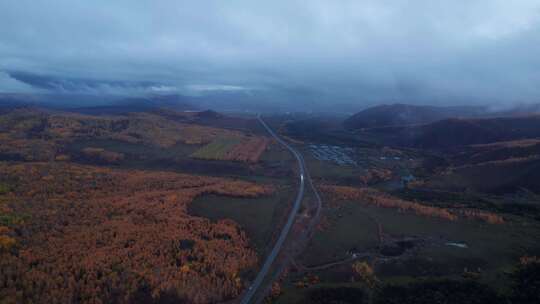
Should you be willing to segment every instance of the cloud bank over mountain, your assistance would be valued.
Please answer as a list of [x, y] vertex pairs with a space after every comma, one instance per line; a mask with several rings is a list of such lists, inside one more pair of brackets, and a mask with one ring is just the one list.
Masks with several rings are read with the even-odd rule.
[[86, 94], [138, 94], [173, 93], [196, 95], [219, 92], [271, 96], [294, 103], [300, 97], [325, 103], [391, 101], [434, 103], [516, 103], [539, 102], [540, 95], [540, 2], [536, 0], [420, 1], [389, 0], [343, 1], [323, 1], [277, 0], [264, 3], [256, 1], [94, 1], [67, 1], [18, 0], [0, 2], [0, 92], [44, 92]]

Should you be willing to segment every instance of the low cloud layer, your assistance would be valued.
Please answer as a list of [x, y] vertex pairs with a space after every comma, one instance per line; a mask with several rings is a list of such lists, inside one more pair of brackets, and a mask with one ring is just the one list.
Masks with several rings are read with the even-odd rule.
[[277, 98], [295, 100], [298, 96], [324, 103], [416, 102], [421, 103], [515, 103], [540, 102], [540, 4], [539, 0], [415, 1], [396, 0], [338, 1], [313, 0], [240, 1], [136, 1], [8, 0], [0, 2], [0, 92], [42, 92], [122, 94], [164, 93], [203, 94], [217, 91], [251, 93], [264, 92], [265, 96], [275, 93]]

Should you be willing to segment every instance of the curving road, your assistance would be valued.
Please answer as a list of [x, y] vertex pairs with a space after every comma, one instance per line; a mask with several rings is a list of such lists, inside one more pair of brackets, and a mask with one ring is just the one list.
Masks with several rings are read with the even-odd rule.
[[305, 173], [305, 164], [302, 155], [283, 140], [265, 123], [259, 115], [257, 118], [271, 136], [275, 138], [278, 142], [289, 150], [293, 154], [297, 161], [299, 166], [299, 190], [295, 201], [286, 223], [281, 232], [278, 239], [269, 255], [267, 257], [262, 267], [240, 302], [242, 304], [247, 304], [251, 301], [270, 269], [277, 256], [281, 250], [294, 222], [303, 198], [305, 185], [304, 179]]

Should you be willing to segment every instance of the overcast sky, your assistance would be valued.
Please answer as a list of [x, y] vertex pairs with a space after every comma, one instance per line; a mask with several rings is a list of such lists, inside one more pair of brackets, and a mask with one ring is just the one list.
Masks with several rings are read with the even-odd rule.
[[164, 93], [201, 94], [208, 92], [243, 92], [257, 96], [258, 92], [275, 93], [282, 97], [289, 92], [326, 102], [363, 102], [367, 101], [441, 103], [494, 102], [540, 102], [540, 0], [354, 0], [191, 1], [183, 0], [170, 1], [50, 0], [1, 0], [0, 5], [0, 92], [131, 93]]

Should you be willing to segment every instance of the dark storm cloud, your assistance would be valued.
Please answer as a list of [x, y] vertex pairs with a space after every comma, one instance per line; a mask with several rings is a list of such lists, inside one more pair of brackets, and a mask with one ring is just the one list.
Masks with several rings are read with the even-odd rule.
[[69, 78], [56, 76], [40, 75], [32, 73], [16, 71], [10, 71], [6, 74], [13, 79], [38, 89], [41, 89], [57, 93], [83, 93], [87, 94], [98, 93], [111, 93], [124, 94], [135, 91], [141, 92], [148, 91], [157, 91], [164, 90], [165, 86], [155, 82], [147, 81], [132, 81], [110, 80], [102, 80], [79, 78]]
[[398, 101], [413, 102], [527, 102], [540, 101], [540, 0], [414, 1], [397, 0], [339, 1], [312, 0], [238, 1], [75, 1], [7, 0], [0, 3], [0, 92], [13, 92], [60, 90], [71, 92], [82, 90], [100, 92], [178, 92], [192, 94], [221, 91], [234, 92], [273, 92], [280, 98], [295, 100], [299, 96], [324, 102]]

